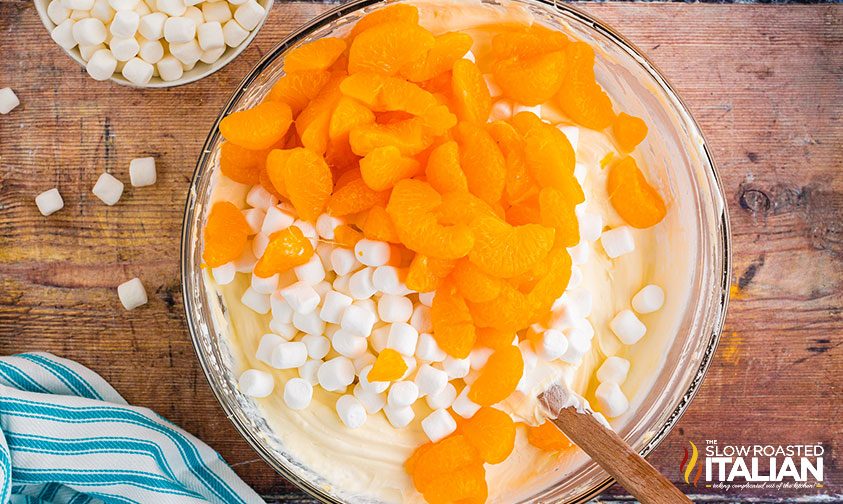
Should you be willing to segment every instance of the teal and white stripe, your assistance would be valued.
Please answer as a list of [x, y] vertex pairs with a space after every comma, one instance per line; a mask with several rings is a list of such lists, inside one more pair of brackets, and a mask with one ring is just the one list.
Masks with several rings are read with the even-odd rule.
[[131, 406], [100, 376], [79, 364], [45, 353], [29, 353], [10, 357], [0, 357], [0, 503], [52, 503], [61, 504], [114, 503], [251, 503], [262, 502], [258, 495], [240, 480], [216, 452], [199, 440], [148, 409]]

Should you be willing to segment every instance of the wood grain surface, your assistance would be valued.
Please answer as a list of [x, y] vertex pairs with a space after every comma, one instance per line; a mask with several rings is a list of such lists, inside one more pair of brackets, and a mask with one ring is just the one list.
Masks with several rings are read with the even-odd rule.
[[[183, 201], [200, 147], [216, 115], [237, 84], [261, 56], [298, 25], [330, 7], [319, 3], [277, 2], [265, 27], [250, 47], [231, 65], [196, 84], [168, 90], [141, 91], [92, 80], [51, 41], [29, 0], [0, 0], [0, 87], [12, 86], [23, 105], [0, 120], [0, 354], [44, 350], [76, 360], [100, 373], [132, 403], [152, 408], [217, 448], [244, 479], [270, 500], [307, 501], [306, 497], [263, 464], [224, 417], [197, 364], [185, 326], [179, 281], [178, 251]], [[823, 443], [826, 483], [822, 488], [776, 492], [679, 487], [705, 502], [732, 501], [751, 495], [768, 501], [843, 494], [843, 178], [843, 5], [792, 6], [606, 3], [581, 6], [616, 27], [652, 59], [677, 89], [704, 130], [725, 184], [732, 221], [734, 272], [733, 299], [720, 350], [699, 394], [677, 427], [649, 459], [673, 481], [681, 481], [678, 465], [687, 442], [716, 439], [723, 443]], [[138, 275], [147, 287], [151, 302], [141, 309], [125, 313], [116, 297], [116, 285]], [[89, 192], [102, 170], [116, 175], [128, 186], [118, 206], [106, 207]], [[159, 169], [157, 186], [135, 189], [128, 184], [129, 159], [155, 155]], [[47, 219], [38, 214], [33, 197], [52, 186], [60, 188], [66, 208]], [[614, 487], [604, 497], [608, 500], [628, 500]]]

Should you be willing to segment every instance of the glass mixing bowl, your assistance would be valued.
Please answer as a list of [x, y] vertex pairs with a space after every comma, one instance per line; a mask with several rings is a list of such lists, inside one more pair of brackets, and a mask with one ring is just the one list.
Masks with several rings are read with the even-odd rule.
[[[655, 175], [659, 183], [675, 194], [681, 193], [687, 211], [682, 224], [696, 228], [695, 267], [688, 286], [692, 294], [673, 342], [668, 347], [664, 365], [654, 381], [650, 392], [619, 428], [619, 434], [637, 451], [646, 456], [664, 439], [692, 401], [712, 360], [726, 313], [730, 275], [730, 243], [728, 217], [724, 196], [711, 156], [697, 124], [669, 84], [641, 52], [612, 29], [588, 15], [568, 5], [538, 0], [485, 0], [492, 5], [516, 3], [530, 9], [537, 22], [563, 30], [591, 44], [597, 50], [596, 73], [600, 83], [625, 110], [644, 118], [651, 127], [643, 157], [669, 169]], [[258, 104], [281, 75], [284, 56], [291, 48], [315, 38], [344, 33], [359, 17], [384, 4], [373, 0], [357, 0], [333, 9], [310, 22], [271, 50], [241, 83], [211, 129], [196, 168], [186, 204], [181, 249], [182, 282], [187, 321], [199, 360], [215, 395], [239, 432], [275, 470], [316, 498], [326, 502], [365, 502], [364, 498], [346, 495], [294, 460], [267, 424], [254, 401], [238, 392], [236, 384], [237, 359], [227, 344], [218, 320], [224, 320], [225, 308], [220, 297], [205, 288], [206, 269], [202, 268], [200, 234], [207, 215], [219, 156], [219, 120], [232, 112]], [[551, 475], [542, 489], [514, 500], [526, 502], [583, 502], [598, 494], [612, 483], [605, 472], [587, 458], [577, 467], [562, 475]]]

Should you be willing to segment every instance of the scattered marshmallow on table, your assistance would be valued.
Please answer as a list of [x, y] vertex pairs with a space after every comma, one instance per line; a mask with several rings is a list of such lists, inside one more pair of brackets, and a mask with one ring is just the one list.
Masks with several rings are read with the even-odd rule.
[[140, 306], [145, 305], [148, 301], [147, 295], [144, 287], [141, 281], [137, 278], [134, 278], [119, 285], [117, 289], [119, 299], [126, 310], [131, 310]]
[[301, 410], [307, 408], [311, 403], [313, 392], [313, 388], [310, 382], [302, 378], [291, 378], [285, 383], [283, 397], [285, 403], [291, 410]]
[[603, 232], [600, 238], [602, 244], [605, 252], [610, 258], [614, 259], [629, 253], [635, 250], [635, 244], [631, 229], [627, 226], [622, 226]]
[[646, 327], [631, 310], [626, 309], [618, 313], [610, 322], [610, 327], [613, 332], [621, 342], [627, 345], [632, 345], [639, 341], [646, 333]]
[[629, 403], [627, 398], [617, 383], [603, 382], [596, 388], [595, 395], [599, 410], [609, 418], [618, 417], [627, 411], [629, 407]]
[[274, 379], [272, 375], [263, 371], [254, 369], [250, 369], [243, 372], [240, 376], [238, 382], [238, 387], [241, 393], [251, 397], [260, 398], [266, 397], [270, 395], [274, 389]]
[[155, 164], [155, 159], [152, 157], [145, 157], [143, 158], [136, 158], [131, 160], [129, 165], [130, 179], [132, 186], [137, 187], [143, 187], [155, 184], [157, 178]]
[[430, 440], [435, 443], [446, 437], [455, 431], [457, 427], [456, 421], [446, 409], [437, 409], [422, 420], [421, 425], [423, 430]]
[[641, 314], [647, 314], [657, 311], [663, 306], [665, 299], [665, 295], [662, 288], [654, 284], [650, 284], [642, 288], [632, 299], [631, 303], [634, 310]]
[[123, 183], [108, 173], [102, 173], [99, 177], [92, 190], [93, 193], [101, 200], [108, 205], [111, 206], [118, 202], [122, 194], [124, 187]]
[[35, 201], [39, 212], [44, 216], [48, 216], [58, 211], [63, 208], [64, 204], [63, 200], [57, 188], [53, 188], [43, 192], [36, 196]]
[[597, 370], [596, 376], [599, 382], [604, 383], [612, 383], [621, 384], [626, 380], [630, 367], [630, 362], [626, 359], [616, 356], [609, 356]]

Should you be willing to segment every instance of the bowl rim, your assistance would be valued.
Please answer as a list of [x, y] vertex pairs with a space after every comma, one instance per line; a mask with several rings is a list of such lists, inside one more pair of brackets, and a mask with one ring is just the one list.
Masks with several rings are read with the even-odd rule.
[[[226, 47], [226, 51], [220, 59], [213, 63], [207, 64], [200, 61], [196, 63], [207, 65], [207, 69], [203, 72], [198, 73], [189, 77], [182, 77], [173, 81], [165, 81], [156, 76], [149, 83], [142, 85], [135, 84], [123, 77], [121, 73], [116, 71], [106, 80], [126, 87], [140, 89], [162, 89], [178, 87], [192, 83], [214, 74], [236, 59], [252, 42], [265, 24], [271, 9], [274, 4], [274, 0], [255, 0], [265, 8], [266, 14], [258, 24], [241, 44], [234, 48]], [[42, 24], [47, 31], [49, 37], [53, 29], [56, 26], [47, 14], [47, 6], [51, 0], [33, 0], [36, 11]], [[84, 69], [87, 63], [82, 57], [77, 45], [70, 49], [60, 46], [50, 38], [51, 42], [58, 47], [69, 57]], [[86, 72], [85, 77], [91, 78]], [[93, 79], [96, 82], [104, 82]]]
[[[634, 44], [601, 19], [569, 3], [561, 3], [554, 0], [528, 0], [552, 9], [561, 15], [587, 25], [626, 53], [655, 80], [678, 109], [684, 114], [687, 124], [700, 139], [701, 157], [713, 196], [721, 201], [720, 211], [712, 216], [721, 232], [711, 239], [720, 246], [722, 268], [718, 279], [716, 271], [712, 276], [712, 289], [716, 280], [719, 291], [712, 301], [712, 306], [719, 299], [710, 333], [700, 358], [700, 362], [686, 391], [679, 399], [671, 413], [638, 453], [645, 457], [661, 444], [682, 417], [697, 394], [714, 358], [728, 311], [732, 266], [731, 230], [726, 193], [704, 134], [685, 103], [656, 65]], [[239, 419], [243, 412], [225, 400], [219, 387], [215, 386], [208, 357], [203, 351], [196, 324], [189, 311], [192, 303], [187, 288], [190, 273], [187, 263], [191, 219], [197, 195], [197, 184], [207, 157], [213, 154], [210, 149], [219, 135], [219, 123], [234, 107], [249, 85], [260, 76], [267, 66], [290, 47], [327, 24], [348, 14], [373, 5], [406, 2], [413, 0], [352, 0], [326, 11], [293, 31], [268, 52], [241, 81], [229, 100], [221, 110], [206, 139], [194, 171], [184, 210], [180, 251], [180, 261], [183, 301], [186, 319], [192, 343], [201, 367], [213, 393], [236, 430], [270, 467], [311, 496], [323, 502], [331, 502], [313, 482], [301, 478], [284, 467]], [[616, 482], [608, 475], [604, 480], [569, 502], [584, 503], [597, 496]]]

